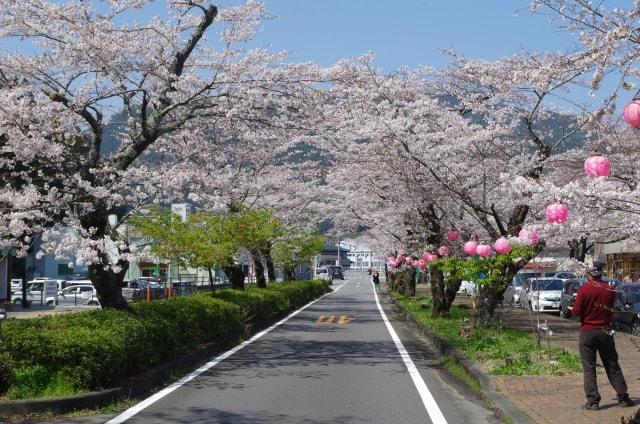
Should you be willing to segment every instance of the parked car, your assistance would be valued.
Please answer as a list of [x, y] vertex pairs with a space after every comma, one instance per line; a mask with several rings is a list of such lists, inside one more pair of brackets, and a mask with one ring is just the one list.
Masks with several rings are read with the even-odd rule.
[[58, 292], [58, 304], [68, 304], [81, 305], [81, 304], [93, 306], [98, 306], [100, 305], [95, 287], [91, 285], [75, 285], [65, 288]]
[[344, 280], [344, 277], [343, 270], [342, 266], [330, 266], [329, 265], [328, 270], [331, 274], [333, 278], [333, 279], [337, 279]]
[[138, 300], [145, 300], [148, 294], [151, 300], [160, 299], [165, 298], [165, 287], [160, 282], [148, 279], [143, 277], [129, 281], [126, 288], [122, 288], [124, 299], [133, 301]]
[[322, 267], [320, 268], [316, 268], [314, 275], [314, 278], [319, 279], [330, 281], [331, 281], [331, 275], [328, 270], [327, 268]]
[[65, 280], [62, 285], [64, 286], [60, 289], [60, 290], [64, 288], [69, 287], [76, 285], [92, 285], [92, 281], [87, 279], [83, 279], [85, 280]]
[[474, 296], [476, 293], [476, 284], [472, 281], [465, 281], [463, 280], [458, 290], [458, 294], [464, 294], [468, 296]]
[[564, 281], [571, 279], [577, 279], [577, 275], [573, 272], [569, 271], [557, 271], [553, 273], [552, 274], [547, 276], [560, 279]]
[[516, 275], [512, 280], [511, 284], [507, 288], [503, 294], [503, 302], [505, 305], [516, 306], [521, 306], [521, 302], [524, 297], [522, 288], [523, 286], [524, 280]]
[[22, 290], [22, 286], [23, 280], [20, 278], [16, 278], [18, 279], [11, 279], [10, 284], [11, 289], [11, 293], [15, 292], [16, 291]]
[[570, 279], [563, 282], [563, 289], [561, 294], [559, 316], [565, 318], [571, 318], [572, 316], [571, 311], [568, 309], [574, 305], [578, 290], [584, 282], [576, 279]]
[[614, 307], [614, 326], [617, 328], [624, 329], [629, 331], [636, 336], [640, 336], [640, 284], [628, 284], [623, 286], [618, 290]]
[[527, 304], [534, 311], [545, 311], [558, 312], [560, 307], [560, 301], [563, 288], [563, 281], [559, 279], [550, 277], [543, 277], [541, 278], [528, 279], [525, 283]]
[[[35, 280], [37, 281], [28, 282], [26, 286], [26, 300], [35, 303], [42, 303], [40, 304], [51, 306], [55, 304], [57, 288], [57, 280]], [[12, 293], [11, 300], [14, 304], [23, 303], [23, 294], [21, 289]]]

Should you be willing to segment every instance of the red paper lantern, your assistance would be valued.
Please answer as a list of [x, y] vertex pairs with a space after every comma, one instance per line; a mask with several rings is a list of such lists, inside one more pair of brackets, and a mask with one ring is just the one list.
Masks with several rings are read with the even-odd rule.
[[459, 233], [453, 228], [448, 232], [447, 237], [449, 241], [454, 241], [458, 240], [459, 236]]

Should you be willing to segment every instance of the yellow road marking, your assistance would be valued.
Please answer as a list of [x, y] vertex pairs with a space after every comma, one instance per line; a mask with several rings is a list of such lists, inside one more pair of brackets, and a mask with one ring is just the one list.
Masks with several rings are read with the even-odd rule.
[[341, 316], [338, 321], [338, 324], [344, 324], [348, 323], [356, 318], [352, 317], [344, 316]]
[[316, 323], [331, 323], [334, 321], [335, 317], [334, 315], [328, 315], [325, 319], [325, 316], [324, 315], [320, 315], [316, 321]]

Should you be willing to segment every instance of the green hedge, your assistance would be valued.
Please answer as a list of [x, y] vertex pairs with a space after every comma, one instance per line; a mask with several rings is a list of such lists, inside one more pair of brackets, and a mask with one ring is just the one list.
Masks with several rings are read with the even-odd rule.
[[266, 289], [249, 288], [245, 291], [225, 290], [216, 292], [214, 298], [209, 294], [199, 294], [167, 300], [132, 304], [133, 313], [111, 310], [99, 310], [31, 319], [6, 321], [2, 325], [3, 335], [0, 347], [0, 360], [9, 364], [12, 370], [12, 382], [7, 397], [15, 399], [35, 397], [68, 395], [112, 386], [150, 367], [185, 353], [202, 343], [220, 340], [236, 340], [242, 337], [247, 319], [266, 323], [279, 313], [302, 305], [328, 291], [328, 285], [319, 281], [272, 284]]

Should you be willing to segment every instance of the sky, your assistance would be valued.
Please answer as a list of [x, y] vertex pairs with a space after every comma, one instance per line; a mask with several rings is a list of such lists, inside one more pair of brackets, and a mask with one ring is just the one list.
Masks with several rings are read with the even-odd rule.
[[301, 61], [314, 61], [327, 66], [342, 58], [350, 58], [372, 51], [376, 54], [376, 63], [387, 71], [403, 65], [412, 66], [423, 65], [441, 67], [449, 60], [438, 49], [452, 49], [471, 57], [493, 60], [527, 50], [565, 52], [572, 44], [572, 38], [567, 34], [556, 30], [547, 17], [530, 14], [527, 0], [397, 0], [384, 2], [377, 0], [264, 0], [267, 10], [278, 18], [265, 24], [252, 43], [253, 46], [290, 51], [293, 59]]

